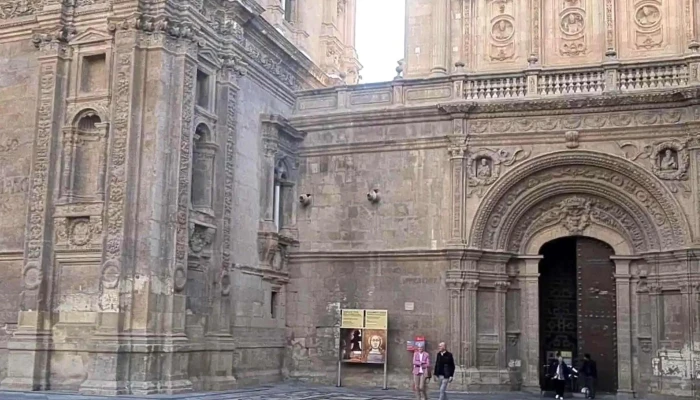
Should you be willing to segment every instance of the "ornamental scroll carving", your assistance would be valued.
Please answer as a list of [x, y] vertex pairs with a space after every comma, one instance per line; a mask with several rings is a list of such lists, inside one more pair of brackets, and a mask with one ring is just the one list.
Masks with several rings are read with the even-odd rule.
[[0, 20], [5, 20], [29, 16], [33, 15], [42, 10], [43, 6], [43, 2], [39, 0], [18, 0], [16, 1], [5, 1], [0, 3]]
[[673, 193], [681, 193], [684, 197], [689, 198], [692, 193], [690, 188], [685, 182], [688, 178], [688, 171], [690, 164], [690, 157], [688, 148], [689, 140], [669, 140], [643, 146], [641, 150], [634, 144], [630, 142], [620, 143], [619, 146], [624, 152], [625, 158], [632, 161], [648, 160], [647, 165], [657, 177], [667, 182], [667, 185]]
[[501, 174], [504, 167], [508, 167], [527, 158], [531, 153], [522, 149], [511, 151], [503, 149], [495, 149], [483, 148], [467, 154], [467, 171], [469, 191], [468, 189], [468, 196], [475, 194], [480, 197], [485, 189], [497, 181]]

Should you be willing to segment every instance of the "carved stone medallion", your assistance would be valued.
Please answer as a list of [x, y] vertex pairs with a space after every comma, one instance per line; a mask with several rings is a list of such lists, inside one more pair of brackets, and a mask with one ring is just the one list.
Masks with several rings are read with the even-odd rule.
[[181, 292], [185, 287], [187, 279], [185, 270], [182, 267], [178, 266], [174, 273], [173, 278], [174, 288], [176, 292]]
[[69, 232], [69, 239], [71, 243], [76, 246], [84, 246], [89, 243], [92, 237], [92, 230], [89, 218], [79, 218], [72, 221]]
[[114, 260], [109, 260], [104, 263], [102, 270], [101, 278], [104, 289], [113, 289], [117, 287], [119, 282], [120, 274], [120, 266], [118, 261]]
[[635, 34], [635, 46], [639, 49], [645, 49], [647, 50], [661, 47], [664, 41], [662, 24], [663, 18], [662, 11], [657, 5], [647, 2], [636, 9], [634, 16], [634, 20], [636, 25]]
[[661, 12], [657, 6], [652, 4], [645, 4], [637, 9], [635, 15], [635, 22], [641, 27], [646, 28], [650, 28], [654, 27], [660, 23], [661, 19]]
[[42, 281], [43, 275], [38, 263], [30, 262], [25, 265], [23, 272], [24, 284], [25, 289], [32, 290], [38, 288]]
[[562, 225], [573, 235], [580, 235], [590, 224], [590, 216], [592, 208], [592, 201], [588, 199], [580, 197], [573, 197], [560, 202], [557, 213], [562, 216]]

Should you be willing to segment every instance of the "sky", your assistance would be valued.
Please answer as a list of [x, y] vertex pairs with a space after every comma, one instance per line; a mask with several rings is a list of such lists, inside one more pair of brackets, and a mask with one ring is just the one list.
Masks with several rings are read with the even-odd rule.
[[360, 72], [362, 78], [361, 83], [367, 83], [387, 81], [393, 80], [396, 75], [397, 62], [404, 57], [404, 44], [405, 0], [357, 0], [356, 29], [356, 49], [363, 68]]

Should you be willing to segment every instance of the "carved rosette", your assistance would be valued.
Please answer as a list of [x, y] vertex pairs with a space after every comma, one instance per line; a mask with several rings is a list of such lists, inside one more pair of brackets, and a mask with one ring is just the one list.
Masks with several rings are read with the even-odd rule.
[[513, 151], [502, 149], [495, 150], [484, 148], [467, 154], [467, 165], [468, 185], [470, 189], [468, 195], [475, 193], [480, 197], [486, 188], [498, 180], [501, 174], [503, 167], [508, 167], [529, 157], [530, 153], [520, 149]]

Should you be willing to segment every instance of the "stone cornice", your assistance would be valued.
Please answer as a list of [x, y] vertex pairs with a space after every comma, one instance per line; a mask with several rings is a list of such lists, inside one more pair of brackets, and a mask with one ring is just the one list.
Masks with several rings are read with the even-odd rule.
[[[457, 118], [466, 118], [469, 125], [479, 121], [503, 118], [542, 117], [552, 116], [591, 115], [603, 113], [637, 111], [680, 108], [686, 108], [700, 104], [700, 87], [691, 88], [591, 96], [572, 96], [564, 98], [540, 99], [522, 99], [506, 101], [495, 101], [485, 103], [471, 102], [457, 102], [433, 104], [405, 105], [392, 105], [382, 108], [373, 108], [339, 109], [334, 106], [327, 108], [319, 108], [318, 112], [296, 115], [289, 119], [293, 125], [308, 132], [353, 127], [374, 126], [378, 124], [397, 124], [415, 122], [448, 121]], [[328, 97], [326, 104], [335, 104]]]

